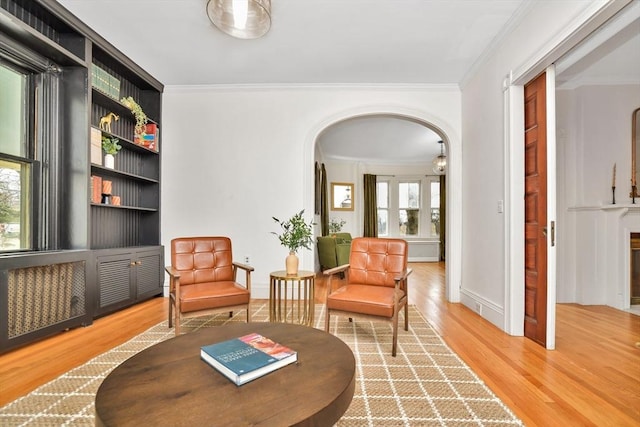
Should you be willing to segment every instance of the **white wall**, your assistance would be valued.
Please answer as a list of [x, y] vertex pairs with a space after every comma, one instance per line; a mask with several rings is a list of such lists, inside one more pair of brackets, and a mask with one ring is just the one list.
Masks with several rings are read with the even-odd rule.
[[[508, 232], [521, 233], [516, 224], [509, 223], [510, 212], [522, 202], [523, 192], [510, 199], [513, 176], [523, 176], [523, 165], [516, 165], [515, 170], [509, 170], [508, 112], [509, 105], [505, 101], [504, 91], [512, 80], [528, 73], [533, 78], [537, 72], [544, 70], [543, 61], [551, 62], [568, 49], [567, 45], [587, 22], [596, 23], [592, 19], [607, 2], [565, 1], [530, 2], [528, 12], [516, 22], [504, 41], [466, 81], [462, 89], [463, 151], [463, 179], [462, 183], [463, 205], [462, 280], [461, 301], [473, 309], [481, 311], [482, 316], [511, 333], [521, 334], [524, 307], [521, 298], [509, 296], [509, 292], [523, 294], [524, 282], [521, 274], [517, 283], [511, 283], [514, 277], [509, 270], [513, 259], [523, 258], [522, 248], [510, 248]], [[497, 208], [498, 200], [505, 200], [505, 213], [499, 213]], [[517, 307], [506, 306], [505, 301], [517, 302]]]
[[[326, 127], [344, 118], [367, 114], [398, 114], [430, 123], [448, 138], [452, 168], [457, 176], [452, 177], [453, 184], [460, 185], [460, 94], [458, 89], [450, 86], [392, 87], [167, 87], [163, 99], [162, 160], [162, 237], [166, 259], [170, 260], [169, 243], [176, 236], [225, 235], [232, 237], [234, 258], [240, 260], [248, 255], [254, 268], [253, 282], [254, 298], [268, 298], [267, 285], [270, 271], [282, 269], [287, 252], [270, 233], [277, 230], [271, 216], [286, 218], [304, 208], [310, 219], [313, 213], [313, 174], [316, 136]], [[301, 255], [301, 269], [314, 270], [315, 252], [304, 251]], [[459, 275], [459, 255], [455, 257], [452, 251], [453, 260], [449, 264], [448, 278], [457, 282]], [[459, 231], [449, 233], [455, 251], [455, 237], [461, 235]]]

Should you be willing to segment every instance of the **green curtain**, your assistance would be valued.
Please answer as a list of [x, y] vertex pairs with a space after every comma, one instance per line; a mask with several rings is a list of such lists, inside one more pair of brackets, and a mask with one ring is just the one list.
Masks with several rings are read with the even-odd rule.
[[364, 228], [363, 237], [377, 237], [377, 196], [376, 175], [368, 174], [364, 174], [363, 196], [364, 198]]
[[329, 235], [329, 216], [327, 182], [327, 174], [326, 169], [324, 163], [322, 163], [320, 173], [320, 187], [321, 189], [320, 194], [321, 204], [320, 209], [320, 213], [321, 231], [323, 237]]
[[446, 176], [441, 174], [440, 179], [440, 261], [445, 261], [446, 237]]

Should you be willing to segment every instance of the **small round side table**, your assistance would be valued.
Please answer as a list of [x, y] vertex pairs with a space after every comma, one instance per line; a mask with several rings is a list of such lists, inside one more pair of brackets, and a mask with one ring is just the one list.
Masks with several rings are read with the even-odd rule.
[[297, 323], [309, 326], [312, 326], [314, 318], [314, 295], [315, 273], [311, 271], [306, 271], [300, 270], [296, 275], [287, 275], [286, 271], [283, 270], [270, 273], [270, 280], [269, 313], [271, 322]]

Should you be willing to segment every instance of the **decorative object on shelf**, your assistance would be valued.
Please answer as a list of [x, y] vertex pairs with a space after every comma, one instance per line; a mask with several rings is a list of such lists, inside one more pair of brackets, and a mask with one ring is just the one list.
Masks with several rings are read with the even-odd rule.
[[107, 180], [103, 180], [102, 183], [102, 203], [107, 205], [111, 204], [112, 182], [112, 181]]
[[342, 228], [346, 223], [346, 221], [342, 219], [331, 218], [329, 224], [329, 230], [330, 234], [334, 235], [342, 230]]
[[273, 232], [271, 233], [277, 236], [281, 244], [289, 249], [289, 255], [286, 259], [286, 271], [288, 275], [296, 275], [298, 271], [299, 260], [296, 254], [299, 248], [305, 248], [310, 250], [313, 243], [313, 226], [316, 224], [312, 222], [306, 223], [304, 217], [304, 209], [299, 212], [288, 220], [282, 221], [275, 217], [272, 217], [274, 221], [278, 223], [282, 229], [282, 233]]
[[114, 168], [115, 160], [114, 155], [116, 155], [122, 147], [119, 144], [119, 139], [114, 137], [102, 136], [102, 148], [105, 153], [104, 160], [104, 167], [112, 169]]
[[93, 175], [91, 177], [91, 202], [95, 204], [100, 204], [102, 200], [102, 177]]
[[90, 155], [91, 163], [99, 165], [103, 165], [101, 142], [102, 134], [101, 130], [97, 128], [92, 126], [90, 136]]
[[104, 131], [110, 133], [112, 133], [111, 128], [111, 124], [112, 120], [118, 121], [119, 120], [119, 116], [112, 112], [110, 112], [104, 116], [100, 118], [99, 128]]
[[121, 204], [121, 198], [120, 196], [112, 195], [111, 198], [111, 204], [115, 206], [120, 206]]
[[437, 174], [442, 175], [446, 173], [447, 159], [446, 155], [444, 153], [444, 142], [441, 140], [437, 142], [440, 144], [441, 153], [433, 159], [433, 172]]
[[208, 16], [210, 20], [218, 29], [231, 36], [242, 39], [255, 39], [261, 37], [269, 31], [271, 23], [271, 0], [208, 0], [206, 10]]
[[132, 96], [121, 98], [121, 101], [126, 107], [130, 109], [136, 119], [136, 123], [134, 129], [134, 142], [141, 144], [146, 133], [146, 126], [148, 122], [148, 117], [144, 112], [141, 107], [133, 98]]

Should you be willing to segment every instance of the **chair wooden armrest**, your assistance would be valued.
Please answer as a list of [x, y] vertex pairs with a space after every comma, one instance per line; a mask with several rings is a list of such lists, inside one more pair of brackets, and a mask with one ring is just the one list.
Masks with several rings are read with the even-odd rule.
[[350, 264], [346, 264], [339, 266], [323, 271], [324, 276], [329, 276], [340, 273], [345, 271], [349, 268]]
[[180, 272], [172, 267], [173, 266], [167, 266], [166, 265], [165, 270], [171, 277], [175, 278], [179, 278], [180, 276]]
[[255, 270], [254, 267], [251, 266], [247, 264], [237, 262], [233, 262], [233, 266], [236, 267], [240, 268], [246, 271], [252, 272]]
[[394, 280], [397, 284], [398, 283], [403, 280], [406, 280], [411, 273], [412, 273], [412, 270], [413, 269], [409, 268], [405, 270], [402, 275], [399, 276], [394, 278]]
[[245, 271], [245, 287], [249, 292], [251, 289], [251, 272], [255, 271], [252, 266], [242, 263], [236, 262], [232, 262], [233, 270], [233, 276], [235, 283], [241, 284], [237, 282], [237, 274], [238, 268]]

